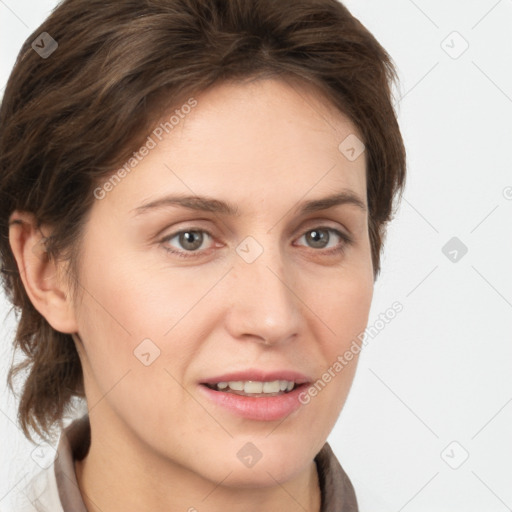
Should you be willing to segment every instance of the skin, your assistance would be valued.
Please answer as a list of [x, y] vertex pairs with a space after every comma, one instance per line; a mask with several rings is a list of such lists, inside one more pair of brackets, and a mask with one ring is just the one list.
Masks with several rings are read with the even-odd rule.
[[[367, 211], [349, 203], [321, 211], [298, 215], [296, 209], [299, 203], [349, 189], [366, 204], [365, 154], [350, 162], [337, 148], [349, 134], [359, 135], [353, 124], [309, 85], [268, 78], [246, 83], [223, 83], [195, 96], [198, 104], [116, 187], [94, 204], [81, 242], [80, 293], [74, 299], [66, 283], [64, 265], [40, 257], [31, 249], [41, 237], [30, 214], [16, 211], [11, 218], [24, 221], [11, 227], [11, 244], [32, 302], [55, 329], [73, 334], [83, 367], [92, 438], [89, 454], [74, 466], [88, 511], [108, 512], [132, 510], [265, 511], [320, 511], [320, 492], [314, 459], [329, 435], [345, 403], [357, 365], [357, 356], [314, 398], [282, 421], [246, 420], [208, 401], [198, 390], [200, 379], [249, 368], [296, 370], [316, 380], [348, 349], [353, 339], [366, 328], [374, 289]], [[167, 205], [135, 215], [135, 208], [171, 193], [206, 195], [236, 204], [240, 217]], [[250, 265], [234, 250], [249, 235], [263, 247], [263, 253]], [[160, 349], [160, 355], [147, 367], [132, 352], [147, 337]], [[251, 468], [244, 467], [236, 453], [249, 441], [263, 454], [261, 460]], [[207, 230], [199, 249], [190, 250], [175, 233], [185, 229]], [[351, 245], [329, 230], [325, 249], [311, 238], [311, 230], [326, 226], [350, 235]], [[168, 252], [166, 248], [197, 255], [186, 259]], [[328, 249], [345, 244], [343, 252], [328, 255]]]

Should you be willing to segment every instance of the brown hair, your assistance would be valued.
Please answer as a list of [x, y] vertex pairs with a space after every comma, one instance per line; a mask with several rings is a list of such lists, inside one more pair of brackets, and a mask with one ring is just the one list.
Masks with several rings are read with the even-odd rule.
[[[6, 87], [0, 110], [0, 249], [4, 289], [20, 316], [13, 345], [27, 357], [9, 370], [8, 383], [13, 391], [13, 377], [28, 368], [19, 404], [18, 419], [25, 435], [32, 440], [29, 427], [45, 438], [57, 422], [62, 428], [62, 419], [74, 397], [84, 397], [82, 368], [71, 335], [55, 331], [31, 304], [23, 285], [8, 241], [8, 218], [15, 209], [34, 213], [40, 225], [51, 225], [52, 233], [45, 246], [49, 257], [67, 259], [75, 273], [81, 231], [94, 200], [93, 190], [100, 179], [110, 175], [141, 144], [154, 122], [178, 99], [201, 91], [222, 80], [240, 80], [260, 76], [291, 76], [316, 85], [326, 98], [355, 124], [366, 146], [369, 231], [375, 280], [380, 272], [380, 255], [387, 222], [392, 218], [394, 198], [402, 193], [405, 182], [405, 151], [392, 102], [392, 85], [398, 79], [390, 56], [369, 32], [338, 0], [64, 0], [24, 43]], [[32, 44], [45, 31], [59, 44], [52, 55], [40, 55]]]

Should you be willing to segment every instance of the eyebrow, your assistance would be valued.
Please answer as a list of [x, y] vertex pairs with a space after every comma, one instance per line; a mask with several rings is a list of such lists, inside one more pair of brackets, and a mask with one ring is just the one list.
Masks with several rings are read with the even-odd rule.
[[[206, 196], [188, 195], [189, 196], [177, 195], [169, 195], [144, 204], [134, 209], [136, 215], [144, 214], [152, 210], [168, 206], [181, 206], [192, 210], [224, 214], [229, 216], [240, 217], [238, 207], [227, 202]], [[303, 202], [298, 205], [295, 210], [297, 214], [302, 214], [326, 210], [336, 206], [346, 204], [355, 206], [366, 213], [367, 207], [362, 199], [356, 194], [348, 189], [343, 191], [321, 198]]]

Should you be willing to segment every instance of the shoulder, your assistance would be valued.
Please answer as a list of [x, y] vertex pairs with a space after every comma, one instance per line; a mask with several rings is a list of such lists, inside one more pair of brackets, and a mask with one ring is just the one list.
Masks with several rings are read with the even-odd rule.
[[14, 512], [64, 512], [64, 509], [82, 512], [86, 510], [79, 490], [74, 469], [74, 459], [81, 459], [88, 450], [90, 441], [90, 426], [87, 414], [75, 420], [62, 431], [54, 459], [49, 466], [35, 474], [25, 477], [25, 481], [20, 485], [21, 491], [15, 496]]
[[29, 480], [21, 492], [17, 495], [15, 505], [16, 512], [64, 512], [61, 503], [55, 476], [55, 461], [47, 468], [39, 472]]

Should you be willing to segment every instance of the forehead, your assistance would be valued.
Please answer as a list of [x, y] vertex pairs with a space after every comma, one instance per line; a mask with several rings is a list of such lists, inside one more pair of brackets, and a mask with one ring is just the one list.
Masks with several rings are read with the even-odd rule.
[[[286, 79], [266, 79], [241, 82], [224, 82], [193, 96], [195, 104], [193, 108], [176, 107], [165, 114], [149, 135], [152, 147], [116, 189], [109, 193], [109, 201], [133, 204], [152, 200], [161, 193], [181, 193], [213, 196], [236, 202], [241, 210], [261, 207], [262, 203], [272, 204], [330, 193], [346, 188], [356, 192], [366, 201], [365, 156], [364, 152], [355, 160], [348, 159], [340, 149], [340, 144], [349, 137], [362, 138], [353, 123], [339, 111], [312, 85]], [[182, 104], [194, 104], [185, 99]]]

